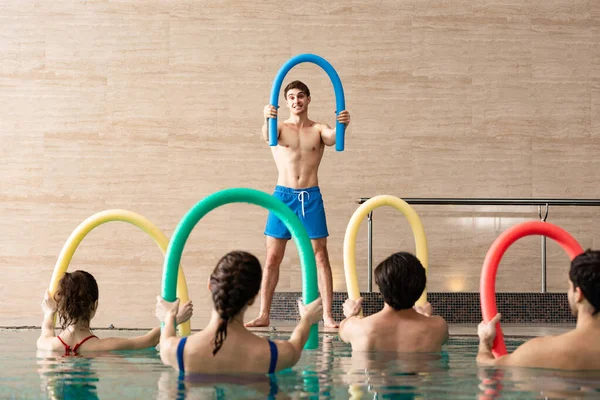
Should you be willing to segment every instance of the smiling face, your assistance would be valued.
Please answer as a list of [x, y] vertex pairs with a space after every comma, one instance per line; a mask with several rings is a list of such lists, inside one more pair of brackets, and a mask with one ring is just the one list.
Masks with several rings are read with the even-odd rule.
[[289, 109], [291, 114], [298, 115], [307, 112], [310, 101], [310, 97], [303, 90], [298, 88], [294, 88], [289, 90], [286, 94], [286, 104]]

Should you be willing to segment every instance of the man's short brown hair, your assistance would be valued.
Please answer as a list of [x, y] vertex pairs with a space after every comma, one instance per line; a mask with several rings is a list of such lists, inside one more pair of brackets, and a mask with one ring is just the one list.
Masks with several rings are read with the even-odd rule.
[[298, 80], [294, 81], [293, 81], [286, 86], [284, 90], [284, 98], [287, 99], [287, 92], [292, 89], [299, 89], [306, 94], [307, 97], [310, 97], [310, 91], [308, 87], [302, 82]]

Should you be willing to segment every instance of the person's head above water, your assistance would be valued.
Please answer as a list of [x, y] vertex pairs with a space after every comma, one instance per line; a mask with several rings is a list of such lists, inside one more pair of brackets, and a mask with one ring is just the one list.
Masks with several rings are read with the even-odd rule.
[[393, 254], [379, 264], [374, 271], [375, 281], [378, 286], [386, 304], [398, 311], [412, 308], [423, 292], [426, 285], [426, 272], [420, 261], [412, 254], [405, 252], [398, 252]]
[[70, 273], [66, 273], [60, 281], [54, 298], [57, 304], [57, 311], [59, 315], [59, 321], [63, 330], [70, 326], [78, 324], [88, 327], [91, 320], [95, 314], [98, 303], [99, 292], [97, 283], [95, 279], [90, 273], [80, 270]]
[[285, 87], [284, 92], [285, 101], [287, 106], [292, 114], [300, 114], [307, 111], [309, 105], [311, 100], [310, 95], [310, 89], [302, 82], [297, 80], [290, 83]]
[[253, 302], [260, 289], [262, 274], [261, 264], [256, 257], [249, 253], [241, 251], [233, 251], [228, 253], [220, 259], [210, 277], [210, 288], [215, 309], [220, 317], [219, 326], [215, 335], [213, 355], [218, 352], [227, 336], [227, 324], [249, 305]]
[[571, 309], [574, 315], [578, 315], [578, 304], [585, 306], [587, 302], [593, 309], [591, 310], [592, 315], [597, 315], [600, 311], [600, 251], [595, 251], [588, 249], [587, 251], [579, 255], [572, 260], [569, 275], [569, 285], [568, 298]]
[[297, 80], [290, 82], [284, 89], [284, 97], [287, 101], [288, 96], [288, 92], [293, 89], [297, 89], [301, 92], [307, 97], [310, 97], [310, 91], [306, 84], [298, 80]]

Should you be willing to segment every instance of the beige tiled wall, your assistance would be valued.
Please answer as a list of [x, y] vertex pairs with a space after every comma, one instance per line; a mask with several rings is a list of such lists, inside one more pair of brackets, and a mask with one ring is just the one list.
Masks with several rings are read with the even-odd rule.
[[[311, 51], [329, 60], [341, 75], [352, 120], [343, 154], [327, 148], [319, 177], [327, 209], [335, 290], [345, 291], [342, 254], [343, 234], [360, 196], [390, 194], [402, 197], [600, 197], [597, 174], [600, 169], [600, 3], [596, 1], [318, 1], [291, 2], [195, 1], [65, 1], [41, 2], [9, 0], [0, 5], [0, 271], [0, 326], [40, 325], [39, 304], [62, 245], [75, 227], [88, 216], [105, 209], [124, 208], [146, 216], [170, 236], [181, 217], [202, 197], [224, 188], [244, 186], [271, 192], [277, 176], [268, 146], [259, 139], [263, 105], [268, 101], [272, 81], [279, 67], [293, 55]], [[160, 291], [163, 257], [150, 238], [133, 226], [114, 222], [95, 229], [77, 250], [70, 269], [89, 269], [99, 280], [102, 301], [95, 326], [148, 327], [156, 324], [153, 315], [154, 298]], [[521, 221], [538, 217], [536, 208], [417, 206], [428, 236], [430, 251], [429, 291], [478, 291], [480, 267], [488, 247], [501, 231]], [[193, 326], [204, 324], [210, 305], [205, 286], [211, 268], [226, 251], [241, 247], [264, 258], [264, 209], [246, 205], [229, 205], [212, 212], [196, 227], [185, 250], [183, 263], [196, 309]], [[525, 238], [510, 248], [501, 266], [497, 288], [501, 291], [534, 291], [540, 288], [539, 238]], [[414, 250], [413, 240], [405, 219], [392, 209], [375, 211], [375, 262], [399, 249]], [[292, 70], [286, 80], [302, 78], [313, 91], [312, 118], [334, 123], [334, 94], [324, 71], [305, 63]], [[600, 247], [597, 209], [553, 209], [548, 220], [568, 229], [585, 246]], [[556, 244], [548, 242], [548, 289], [563, 292], [568, 259]], [[290, 244], [278, 290], [299, 291], [300, 272], [294, 246]], [[357, 242], [360, 283], [366, 289], [366, 226], [364, 222]]]

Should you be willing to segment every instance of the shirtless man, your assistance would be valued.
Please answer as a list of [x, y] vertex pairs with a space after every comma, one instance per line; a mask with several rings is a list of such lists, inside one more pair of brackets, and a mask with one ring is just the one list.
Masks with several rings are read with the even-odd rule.
[[492, 346], [496, 333], [496, 325], [500, 320], [499, 313], [487, 324], [483, 322], [478, 327], [480, 342], [477, 358], [477, 363], [481, 365], [502, 366], [511, 366], [573, 370], [600, 370], [600, 251], [588, 251], [574, 258], [571, 264], [569, 275], [568, 301], [572, 312], [577, 318], [576, 329], [558, 336], [541, 337], [530, 340], [519, 347], [512, 353], [495, 359], [491, 351]]
[[[392, 255], [378, 265], [374, 272], [376, 282], [384, 299], [384, 308], [379, 312], [364, 318], [360, 315], [362, 303], [362, 297], [355, 301], [348, 299], [344, 305], [344, 314], [347, 318], [340, 323], [339, 336], [342, 341], [351, 344], [353, 351], [404, 352], [439, 352], [448, 338], [448, 326], [445, 320], [439, 316], [427, 316], [421, 308], [417, 309], [414, 305], [424, 291], [426, 284], [426, 272], [421, 263], [414, 255], [404, 252], [399, 252]], [[428, 302], [424, 308], [431, 310]]]
[[[299, 81], [293, 81], [284, 90], [286, 104], [290, 111], [290, 117], [283, 122], [278, 122], [278, 145], [270, 148], [278, 170], [278, 181], [273, 195], [290, 207], [300, 219], [310, 237], [316, 260], [319, 290], [323, 299], [324, 321], [325, 326], [337, 328], [331, 311], [333, 292], [332, 276], [327, 247], [328, 233], [324, 206], [318, 183], [318, 169], [326, 146], [334, 146], [336, 141], [336, 130], [323, 123], [314, 122], [308, 118], [308, 107], [311, 101], [310, 92], [307, 86]], [[245, 325], [249, 327], [268, 326], [270, 322], [269, 318], [272, 299], [279, 277], [279, 269], [284, 256], [286, 245], [291, 236], [289, 230], [273, 213], [269, 213], [265, 231], [267, 252], [261, 287], [261, 302], [259, 316]], [[277, 117], [277, 110], [271, 104], [264, 107], [265, 122], [262, 127], [262, 137], [268, 144], [268, 119]], [[344, 110], [339, 113], [337, 121], [347, 125], [350, 121], [350, 114]]]

